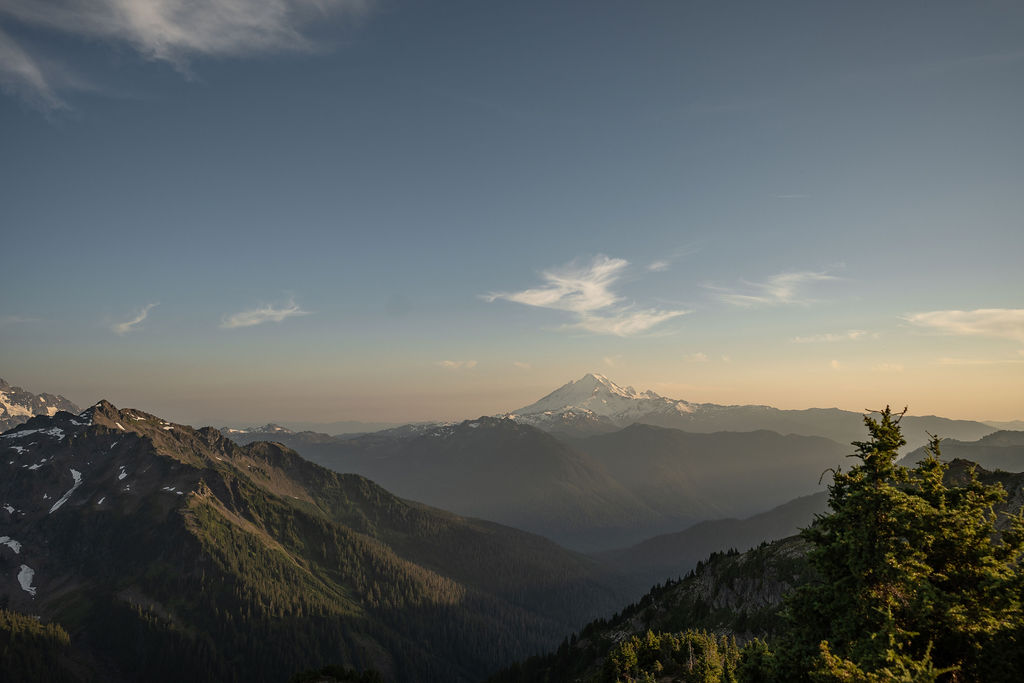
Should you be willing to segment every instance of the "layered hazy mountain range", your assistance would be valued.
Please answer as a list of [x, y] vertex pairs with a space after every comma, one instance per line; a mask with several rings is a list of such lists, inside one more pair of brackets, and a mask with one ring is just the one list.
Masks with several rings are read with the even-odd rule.
[[[621, 387], [602, 375], [590, 374], [559, 388], [534, 403], [506, 414], [452, 424], [410, 425], [363, 435], [292, 432], [274, 424], [261, 429], [223, 431], [241, 444], [272, 439], [335, 471], [360, 473], [399, 495], [467, 515], [483, 517], [542, 534], [570, 547], [590, 551], [630, 545], [650, 536], [679, 530], [702, 520], [751, 516], [822, 489], [821, 473], [844, 463], [850, 441], [862, 437], [862, 414], [834, 409], [788, 411], [762, 406], [724, 406], [692, 403]], [[903, 427], [913, 447], [925, 443], [930, 432], [971, 441], [994, 430], [979, 422], [907, 416]]]
[[[334, 664], [381, 671], [386, 680], [472, 681], [553, 646], [592, 618], [606, 616], [667, 578], [681, 577], [712, 552], [747, 548], [792, 535], [825, 508], [821, 473], [845, 462], [851, 446], [836, 441], [847, 428], [855, 440], [863, 429], [860, 415], [843, 411], [782, 411], [767, 407], [694, 404], [620, 387], [601, 375], [588, 375], [517, 411], [453, 424], [405, 425], [365, 434], [332, 435], [271, 425], [254, 429], [194, 429], [136, 409], [119, 409], [104, 400], [82, 411], [54, 394], [34, 395], [0, 382], [3, 405], [19, 419], [0, 441], [0, 646], [17, 642], [0, 673], [47, 680], [283, 680], [297, 671]], [[767, 580], [729, 588], [705, 567], [682, 588], [643, 599], [672, 605], [670, 620], [713, 606], [741, 616], [729, 629], [756, 632], [771, 616], [801, 554], [788, 541], [745, 555], [718, 556], [729, 582], [760, 567]], [[950, 437], [943, 455], [974, 460], [993, 470], [1024, 471], [1024, 432], [998, 431], [981, 423], [932, 417], [905, 417], [905, 433], [919, 444], [925, 431]], [[1013, 490], [1011, 503], [1019, 506], [1021, 482], [998, 473]]]
[[395, 680], [477, 680], [500, 663], [514, 661], [546, 647], [587, 618], [614, 608], [622, 597], [599, 564], [528, 533], [400, 499], [361, 476], [337, 474], [309, 462], [279, 444], [262, 442], [240, 447], [212, 428], [196, 429], [101, 402], [84, 411], [35, 417], [0, 437], [5, 475], [0, 481], [0, 605], [58, 623], [71, 634], [70, 647], [62, 654], [72, 671], [82, 669], [103, 680], [283, 680], [300, 669], [336, 662], [376, 669]]
[[[575, 436], [612, 431], [636, 423], [641, 423], [696, 432], [771, 430], [778, 433], [825, 437], [844, 444], [863, 438], [862, 414], [833, 408], [817, 408], [802, 410], [782, 410], [763, 405], [721, 405], [666, 398], [651, 391], [638, 392], [631, 387], [623, 388], [601, 374], [588, 374], [576, 381], [570, 382], [534, 403], [509, 413], [513, 419], [552, 432]], [[907, 415], [902, 424], [910, 449], [926, 443], [928, 432], [965, 440], [976, 439], [995, 430], [991, 425], [974, 421]]]

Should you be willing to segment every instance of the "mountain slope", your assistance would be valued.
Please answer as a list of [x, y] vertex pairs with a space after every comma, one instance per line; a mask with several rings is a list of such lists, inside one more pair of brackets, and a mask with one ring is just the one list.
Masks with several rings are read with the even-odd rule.
[[694, 433], [642, 424], [636, 424], [616, 432], [573, 440], [573, 444], [601, 465], [625, 487], [667, 517], [689, 516], [704, 519], [752, 515], [821, 489], [820, 476], [829, 468], [843, 464], [850, 448], [823, 438], [792, 435], [784, 436], [768, 431], [742, 432]]
[[362, 477], [328, 472], [279, 444], [255, 443], [241, 448], [211, 428], [197, 430], [102, 402], [80, 413], [38, 417], [0, 437], [4, 476], [0, 481], [0, 598], [11, 609], [61, 624], [70, 635], [69, 656], [83, 676], [111, 680], [280, 680], [297, 671], [330, 664], [379, 669], [392, 680], [475, 680], [501, 664], [551, 645], [558, 635], [615, 600], [592, 561], [565, 551], [543, 538], [401, 500]]
[[541, 430], [511, 420], [484, 417], [454, 425], [433, 426], [410, 432], [380, 433], [351, 438], [302, 433], [296, 434], [231, 434], [241, 442], [262, 438], [274, 438], [298, 450], [306, 457], [338, 472], [354, 472], [367, 477], [400, 495], [464, 514], [489, 519], [551, 537], [558, 542], [579, 549], [612, 547], [657, 533], [665, 524], [674, 529], [701, 518], [690, 514], [667, 519], [611, 477], [601, 465]]
[[27, 391], [20, 387], [12, 386], [0, 377], [0, 433], [25, 422], [30, 418], [36, 415], [53, 415], [60, 410], [75, 413], [79, 412], [79, 408], [73, 403], [62, 396], [50, 394], [45, 392], [37, 395]]
[[[576, 437], [604, 433], [636, 423], [642, 423], [700, 433], [767, 430], [779, 433], [824, 437], [843, 444], [862, 438], [863, 426], [862, 414], [838, 409], [783, 410], [763, 405], [740, 405], [728, 406], [706, 403], [702, 404], [663, 397], [650, 391], [638, 392], [631, 387], [623, 388], [602, 375], [589, 373], [579, 380], [569, 382], [538, 401], [510, 413], [514, 419], [554, 433]], [[932, 416], [906, 416], [901, 424], [910, 449], [927, 443], [929, 433], [965, 440], [976, 439], [992, 432], [994, 428], [979, 422], [949, 419]]]
[[701, 560], [714, 553], [723, 553], [732, 549], [741, 550], [757, 546], [763, 542], [771, 542], [794, 535], [802, 528], [810, 525], [816, 514], [824, 513], [827, 508], [827, 493], [820, 492], [812, 495], [800, 497], [763, 513], [744, 519], [718, 519], [701, 522], [679, 532], [657, 536], [627, 548], [595, 554], [595, 557], [615, 568], [631, 579], [631, 585], [646, 587], [689, 571]]
[[[1024, 471], [1024, 431], [1015, 431], [1003, 430], [985, 436], [975, 441], [962, 441], [954, 439], [943, 439], [940, 448], [943, 461], [958, 458], [975, 462], [987, 469], [1014, 472]], [[924, 448], [919, 448], [908, 454], [903, 460], [904, 464], [915, 464], [927, 456]]]
[[[556, 650], [545, 656], [532, 658], [507, 669], [489, 679], [490, 683], [547, 683], [601, 680], [602, 662], [615, 645], [635, 636], [643, 638], [646, 632], [674, 632], [693, 629], [734, 636], [741, 641], [778, 635], [787, 625], [781, 614], [784, 595], [795, 587], [815, 578], [806, 557], [810, 547], [800, 536], [792, 536], [741, 552], [733, 550], [711, 554], [683, 578], [656, 585], [640, 599], [608, 618], [597, 619], [569, 638]], [[1019, 514], [1024, 505], [1024, 473], [991, 472], [978, 467], [975, 463], [958, 459], [951, 462], [944, 478], [948, 486], [964, 485], [973, 469], [984, 484], [1000, 484], [1007, 493], [1007, 500], [994, 508], [997, 513]], [[1006, 530], [1009, 520], [1001, 514], [997, 527]]]

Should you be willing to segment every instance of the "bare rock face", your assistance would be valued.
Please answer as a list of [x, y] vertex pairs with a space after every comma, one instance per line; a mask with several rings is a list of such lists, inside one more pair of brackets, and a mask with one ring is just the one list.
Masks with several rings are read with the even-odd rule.
[[53, 416], [59, 411], [78, 413], [79, 409], [74, 403], [62, 396], [48, 393], [34, 394], [16, 386], [12, 386], [0, 377], [0, 432], [6, 431], [27, 421], [37, 415]]

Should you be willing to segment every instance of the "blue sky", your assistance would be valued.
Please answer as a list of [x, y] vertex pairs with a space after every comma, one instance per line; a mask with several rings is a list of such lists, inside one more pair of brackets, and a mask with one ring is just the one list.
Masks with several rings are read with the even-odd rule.
[[0, 301], [0, 376], [33, 390], [61, 392], [84, 404], [101, 397], [189, 422], [461, 418], [513, 409], [588, 371], [690, 401], [860, 408], [909, 404], [911, 412], [994, 419], [1024, 418], [1024, 128], [1024, 7], [1017, 3], [839, 3], [603, 2], [541, 3], [170, 0], [0, 0], [0, 184], [5, 295]]

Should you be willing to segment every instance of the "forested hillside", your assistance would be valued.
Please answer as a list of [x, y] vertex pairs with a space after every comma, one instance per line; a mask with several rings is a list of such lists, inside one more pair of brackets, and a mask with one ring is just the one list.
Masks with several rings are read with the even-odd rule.
[[1024, 676], [1022, 593], [1024, 589], [1024, 520], [1021, 515], [1024, 474], [992, 473], [962, 459], [943, 464], [938, 439], [931, 444], [929, 457], [912, 469], [895, 464], [903, 441], [897, 416], [885, 409], [878, 420], [866, 418], [870, 439], [856, 444], [859, 463], [847, 471], [837, 470], [829, 490], [830, 510], [799, 536], [742, 553], [716, 554], [683, 579], [654, 587], [644, 598], [607, 620], [597, 620], [566, 640], [555, 653], [519, 663], [491, 679], [496, 683], [539, 681], [876, 681], [1012, 682]]
[[241, 448], [212, 429], [197, 430], [102, 402], [81, 413], [38, 417], [2, 436], [6, 474], [0, 482], [0, 567], [2, 604], [17, 613], [41, 615], [41, 630], [13, 615], [9, 639], [28, 644], [0, 666], [22, 672], [54, 667], [80, 680], [283, 680], [298, 671], [330, 665], [379, 670], [387, 680], [476, 681], [500, 666], [555, 645], [563, 633], [612, 608], [619, 599], [592, 560], [568, 552], [542, 537], [404, 501], [360, 476], [331, 473], [277, 444], [257, 443]]

